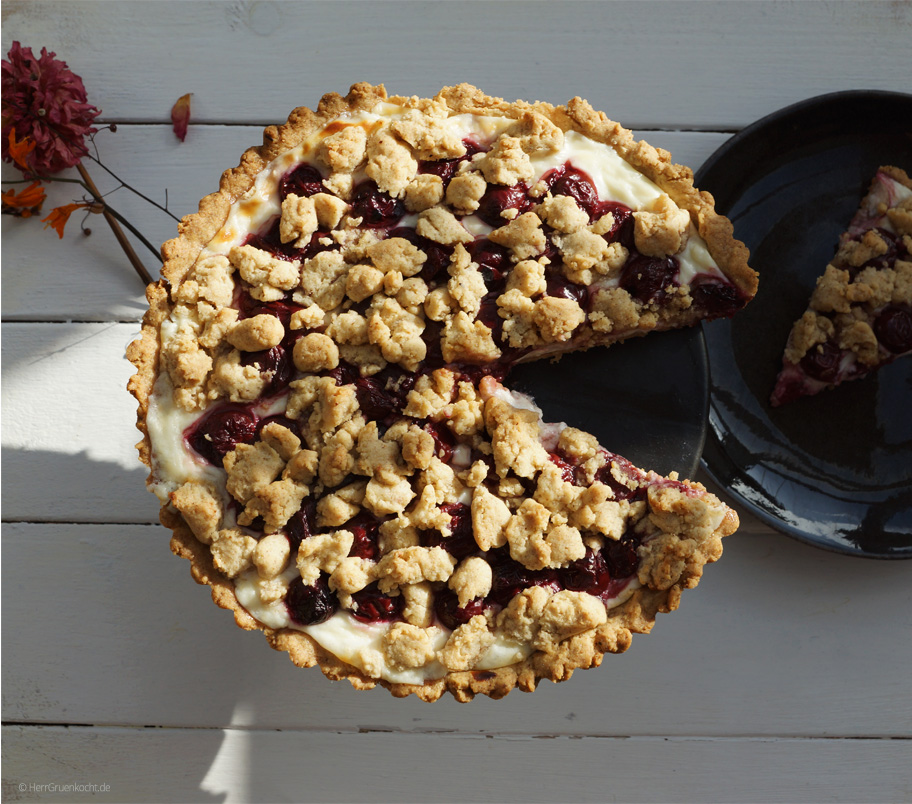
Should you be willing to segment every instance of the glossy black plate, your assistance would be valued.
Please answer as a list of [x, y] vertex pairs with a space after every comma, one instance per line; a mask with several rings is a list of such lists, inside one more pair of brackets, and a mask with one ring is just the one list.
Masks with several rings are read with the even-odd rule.
[[698, 466], [706, 431], [706, 414], [709, 396], [708, 368], [704, 338], [698, 327], [690, 330], [654, 333], [644, 338], [633, 338], [622, 344], [563, 356], [559, 362], [542, 361], [516, 366], [507, 383], [511, 389], [531, 394], [549, 422], [563, 422], [594, 434], [605, 448], [626, 458], [638, 466], [665, 474], [675, 470], [685, 477], [692, 477]]
[[727, 141], [699, 170], [695, 184], [715, 195], [717, 208], [732, 219], [736, 235], [751, 249], [751, 264], [760, 274], [760, 290], [752, 303], [732, 320], [704, 324], [711, 374], [709, 425], [702, 463], [712, 478], [767, 524], [810, 544], [852, 555], [885, 558], [912, 558], [912, 359], [901, 359], [866, 378], [775, 409], [768, 402], [790, 326], [803, 312], [818, 275], [834, 254], [840, 233], [845, 229], [879, 164], [894, 164], [912, 172], [912, 95], [872, 91], [851, 91], [812, 98], [765, 117]]

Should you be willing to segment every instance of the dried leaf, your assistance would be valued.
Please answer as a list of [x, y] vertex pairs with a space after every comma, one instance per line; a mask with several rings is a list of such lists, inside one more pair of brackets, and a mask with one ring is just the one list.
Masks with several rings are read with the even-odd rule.
[[183, 142], [186, 138], [190, 116], [190, 100], [192, 93], [187, 93], [177, 100], [172, 108], [171, 113], [171, 118], [175, 135]]

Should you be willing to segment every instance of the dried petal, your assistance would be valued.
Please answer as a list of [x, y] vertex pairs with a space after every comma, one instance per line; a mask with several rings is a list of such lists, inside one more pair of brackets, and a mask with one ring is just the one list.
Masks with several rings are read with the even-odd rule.
[[171, 109], [171, 118], [175, 135], [183, 142], [186, 138], [190, 116], [190, 100], [192, 93], [188, 93], [180, 97]]

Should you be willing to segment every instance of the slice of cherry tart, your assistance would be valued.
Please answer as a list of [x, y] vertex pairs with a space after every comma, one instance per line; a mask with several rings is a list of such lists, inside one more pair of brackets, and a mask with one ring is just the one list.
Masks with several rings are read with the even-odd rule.
[[806, 310], [790, 330], [782, 361], [782, 368], [771, 396], [771, 405], [778, 406], [867, 375], [898, 358], [912, 354], [912, 179], [900, 168], [885, 165], [878, 170], [846, 231], [841, 235], [835, 256], [818, 279]]
[[682, 589], [694, 586], [737, 524], [736, 514], [698, 484], [637, 469], [573, 426], [544, 423], [532, 400], [507, 389], [511, 365], [735, 313], [753, 297], [758, 281], [728, 223], [692, 185], [691, 173], [576, 98], [565, 107], [500, 101], [466, 85], [445, 89], [434, 99], [388, 98], [382, 88], [359, 83], [347, 96], [325, 95], [316, 111], [298, 109], [222, 179], [221, 189], [182, 223], [180, 237], [164, 245], [163, 281], [149, 288], [150, 310], [128, 356], [139, 369], [130, 386], [140, 403], [141, 454], [177, 554], [192, 560], [194, 578], [246, 628], [259, 628], [299, 666], [319, 665], [328, 677], [434, 701], [447, 690], [460, 700], [534, 688], [541, 678], [559, 680], [629, 646], [632, 632], [649, 632], [657, 612], [676, 609]]

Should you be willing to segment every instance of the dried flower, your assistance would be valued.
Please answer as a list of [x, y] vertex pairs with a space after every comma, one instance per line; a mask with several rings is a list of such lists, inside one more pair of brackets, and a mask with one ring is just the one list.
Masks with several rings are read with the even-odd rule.
[[93, 207], [93, 202], [77, 202], [54, 208], [48, 216], [41, 221], [45, 223], [45, 228], [52, 228], [57, 231], [59, 238], [63, 239], [64, 229], [72, 213], [78, 209], [83, 209]]
[[30, 172], [30, 167], [28, 163], [30, 154], [35, 150], [36, 144], [30, 141], [27, 137], [17, 142], [15, 129], [11, 127], [9, 131], [8, 144], [9, 155], [13, 163], [20, 167], [26, 173]]
[[[101, 111], [88, 103], [84, 83], [55, 54], [42, 47], [40, 58], [36, 58], [30, 48], [22, 48], [19, 42], [14, 42], [9, 52], [9, 61], [2, 60], [2, 130], [0, 140], [3, 160], [16, 162], [21, 168], [26, 163], [25, 173], [42, 175], [54, 174], [77, 164], [89, 152], [84, 139], [97, 131], [91, 124]], [[19, 143], [27, 142], [35, 147], [28, 153], [16, 152], [12, 146]]]
[[17, 193], [13, 188], [1, 193], [3, 212], [22, 217], [29, 217], [39, 211], [46, 197], [45, 191], [40, 183], [36, 181]]
[[[54, 208], [44, 220], [45, 228], [53, 228], [62, 239], [66, 224], [74, 211], [82, 209], [103, 215], [119, 244], [144, 284], [150, 284], [152, 279], [124, 232], [125, 228], [160, 260], [159, 250], [131, 223], [112, 207], [91, 179], [83, 160], [95, 162], [120, 183], [119, 187], [130, 191], [173, 218], [179, 220], [167, 207], [167, 195], [164, 207], [122, 180], [101, 162], [96, 153], [90, 154], [86, 140], [93, 142], [97, 130], [92, 124], [100, 111], [88, 102], [83, 82], [53, 53], [42, 47], [41, 57], [36, 59], [31, 49], [14, 42], [6, 60], [2, 60], [2, 127], [0, 131], [0, 153], [3, 159], [18, 166], [28, 178], [38, 180], [20, 192], [10, 189], [2, 193], [2, 213], [30, 217], [39, 211], [46, 197], [41, 182], [65, 182], [80, 185], [87, 193], [82, 200]], [[79, 178], [56, 176], [61, 170], [76, 167]], [[112, 132], [117, 128], [112, 124], [106, 127]], [[190, 118], [188, 106], [184, 123]], [[91, 231], [83, 225], [83, 234]]]
[[174, 132], [180, 141], [184, 143], [187, 133], [190, 116], [190, 100], [192, 92], [180, 97], [171, 109], [171, 118]]

